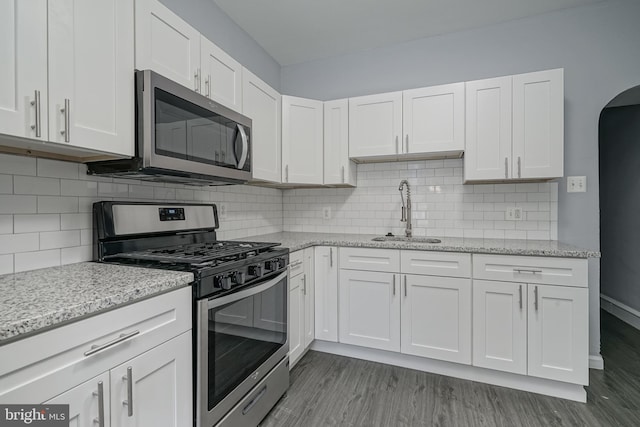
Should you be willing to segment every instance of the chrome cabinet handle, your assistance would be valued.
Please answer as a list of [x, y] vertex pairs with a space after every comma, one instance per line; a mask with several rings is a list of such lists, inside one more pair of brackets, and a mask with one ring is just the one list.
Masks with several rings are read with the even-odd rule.
[[293, 268], [298, 266], [302, 264], [304, 262], [301, 260], [299, 260], [295, 262], [290, 265], [290, 268]]
[[346, 167], [342, 166], [341, 171], [341, 177], [342, 183], [345, 183], [345, 168]]
[[205, 80], [206, 96], [210, 98], [211, 98], [211, 78], [210, 73]]
[[504, 161], [505, 167], [505, 179], [508, 179], [508, 159], [509, 158], [505, 157], [505, 163]]
[[522, 157], [518, 156], [518, 162], [517, 160], [518, 170], [518, 178], [521, 178], [521, 158]]
[[122, 377], [123, 381], [127, 381], [127, 400], [123, 401], [123, 405], [127, 407], [127, 413], [128, 417], [133, 417], [133, 381], [132, 368], [130, 365], [127, 369], [127, 375]]
[[104, 344], [100, 345], [92, 345], [91, 349], [85, 352], [83, 356], [90, 356], [131, 338], [139, 334], [140, 333], [139, 329], [130, 333], [123, 333], [117, 338]]
[[195, 69], [194, 74], [194, 90], [199, 93], [199, 69]]
[[512, 270], [516, 273], [520, 273], [521, 274], [526, 273], [533, 274], [542, 273], [542, 270], [538, 269], [526, 269], [514, 268], [514, 270]]
[[306, 274], [303, 274], [302, 280], [303, 284], [303, 294], [305, 295], [307, 294], [306, 283]]
[[289, 168], [287, 164], [285, 167], [285, 181], [288, 182], [289, 182]]
[[534, 302], [534, 306], [536, 311], [538, 311], [538, 288], [536, 285], [534, 288], [534, 297], [535, 295]]
[[394, 273], [393, 278], [393, 282], [392, 295], [395, 296], [396, 294], [396, 276]]
[[35, 112], [35, 124], [31, 126], [31, 129], [35, 130], [36, 137], [41, 138], [41, 99], [39, 90], [35, 90], [34, 96], [34, 100], [30, 104], [34, 106]]
[[331, 247], [330, 250], [330, 267], [333, 267], [333, 251]]
[[64, 137], [65, 142], [70, 142], [70, 130], [69, 132], [70, 124], [70, 101], [67, 97], [64, 101], [64, 107], [59, 110], [64, 116], [64, 129], [60, 131], [60, 134], [65, 136]]
[[93, 395], [98, 397], [98, 417], [94, 419], [94, 423], [97, 423], [101, 427], [105, 427], [104, 418], [104, 389], [103, 382], [99, 380], [98, 385], [98, 391], [93, 393]]
[[406, 134], [406, 151], [404, 152], [409, 153], [409, 136], [410, 135]]
[[404, 278], [403, 282], [404, 288], [404, 295], [406, 298], [407, 294], [407, 275], [404, 275], [403, 280]]
[[398, 136], [396, 136], [395, 139], [396, 150], [396, 154], [399, 154], [399, 143]]
[[519, 288], [519, 307], [521, 311], [523, 307], [522, 292], [522, 285], [520, 285]]
[[237, 169], [243, 169], [245, 165], [248, 155], [249, 150], [248, 143], [248, 139], [243, 125], [237, 124], [237, 128], [241, 137], [242, 145], [242, 153], [239, 160], [237, 164]]

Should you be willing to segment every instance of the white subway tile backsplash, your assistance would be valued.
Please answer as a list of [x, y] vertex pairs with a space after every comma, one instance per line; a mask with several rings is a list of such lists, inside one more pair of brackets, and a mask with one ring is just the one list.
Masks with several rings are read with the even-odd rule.
[[37, 201], [37, 213], [73, 213], [78, 212], [78, 198], [76, 197], [56, 196], [58, 197], [50, 196], [38, 196]]
[[88, 229], [92, 227], [92, 213], [88, 212], [87, 213], [69, 214], [60, 214], [60, 230], [69, 230]]
[[73, 247], [80, 245], [80, 230], [63, 230], [65, 231], [47, 232], [40, 232], [40, 249], [42, 250]]
[[74, 247], [65, 248], [61, 249], [61, 264], [63, 265], [87, 261], [91, 261], [93, 256], [93, 250], [92, 246], [78, 246]]
[[33, 252], [20, 253], [16, 253], [14, 262], [15, 272], [19, 272], [42, 268], [52, 267], [60, 265], [60, 249], [52, 249], [54, 250], [49, 250]]
[[98, 196], [102, 197], [125, 198], [129, 197], [129, 184], [119, 183], [115, 183], [98, 182]]
[[34, 251], [39, 249], [39, 233], [26, 233], [24, 234], [10, 234], [0, 235], [0, 254]]
[[28, 196], [22, 195], [0, 195], [0, 214], [9, 214], [32, 213], [37, 213], [37, 197], [29, 195]]
[[54, 178], [44, 178], [28, 176], [20, 176], [16, 175], [14, 178], [14, 194], [48, 195], [60, 195], [60, 179]]
[[0, 174], [0, 194], [12, 194], [13, 192], [13, 177], [12, 175], [8, 175]]
[[60, 215], [56, 214], [30, 214], [28, 215], [14, 215], [14, 233], [28, 233], [60, 230]]
[[11, 234], [14, 232], [13, 229], [13, 216], [11, 215], [0, 215], [0, 234]]
[[84, 197], [97, 196], [98, 190], [98, 183], [93, 181], [72, 180], [62, 179], [61, 182], [61, 195], [66, 196], [82, 196]]
[[79, 176], [77, 164], [73, 163], [54, 160], [38, 158], [37, 161], [37, 176], [42, 177], [62, 178], [69, 179], [78, 179]]
[[20, 175], [27, 175], [36, 176], [36, 158], [23, 156], [4, 154], [0, 154], [0, 170], [3, 174]]
[[9, 274], [14, 272], [14, 255], [12, 254], [9, 254], [5, 255], [0, 255], [0, 275], [5, 274]]

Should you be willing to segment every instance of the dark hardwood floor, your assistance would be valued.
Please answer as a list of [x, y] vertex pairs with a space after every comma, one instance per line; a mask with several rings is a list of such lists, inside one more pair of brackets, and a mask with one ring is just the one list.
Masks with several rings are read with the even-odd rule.
[[606, 371], [591, 370], [587, 404], [585, 404], [479, 383], [312, 351], [308, 353], [291, 372], [291, 388], [260, 425], [264, 427], [287, 426], [487, 426], [640, 426], [640, 332], [607, 313], [602, 312], [602, 353], [605, 360]]

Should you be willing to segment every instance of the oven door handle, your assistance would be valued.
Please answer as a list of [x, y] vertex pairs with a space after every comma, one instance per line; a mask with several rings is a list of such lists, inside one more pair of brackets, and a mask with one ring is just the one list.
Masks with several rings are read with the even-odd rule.
[[272, 279], [266, 282], [238, 292], [222, 297], [205, 300], [208, 309], [212, 309], [218, 307], [235, 302], [240, 300], [263, 292], [276, 285], [287, 277], [287, 271], [284, 272]]

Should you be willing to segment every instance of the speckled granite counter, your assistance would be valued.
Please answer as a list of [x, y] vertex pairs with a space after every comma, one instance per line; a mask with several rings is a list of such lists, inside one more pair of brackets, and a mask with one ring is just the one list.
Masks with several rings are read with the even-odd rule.
[[145, 297], [183, 287], [193, 281], [193, 273], [160, 270], [88, 262], [0, 276], [0, 346], [24, 335], [81, 318], [87, 315], [95, 314]]
[[318, 233], [290, 232], [282, 232], [264, 235], [254, 236], [238, 240], [270, 242], [281, 242], [283, 247], [288, 247], [292, 252], [308, 247], [321, 245], [330, 246], [380, 248], [421, 250], [449, 252], [459, 252], [493, 254], [559, 257], [586, 258], [600, 257], [600, 253], [596, 251], [586, 250], [556, 241], [461, 238], [436, 237], [443, 242], [435, 244], [394, 241], [379, 242], [371, 240], [377, 235]]

